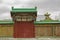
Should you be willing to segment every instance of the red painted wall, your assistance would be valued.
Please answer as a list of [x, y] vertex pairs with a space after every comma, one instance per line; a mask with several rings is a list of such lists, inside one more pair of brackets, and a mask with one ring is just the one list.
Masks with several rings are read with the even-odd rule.
[[31, 22], [26, 22], [28, 21], [24, 22], [23, 21], [21, 22], [15, 22], [14, 27], [14, 36], [13, 34], [14, 38], [34, 38], [35, 36], [35, 29], [34, 24], [31, 20]]

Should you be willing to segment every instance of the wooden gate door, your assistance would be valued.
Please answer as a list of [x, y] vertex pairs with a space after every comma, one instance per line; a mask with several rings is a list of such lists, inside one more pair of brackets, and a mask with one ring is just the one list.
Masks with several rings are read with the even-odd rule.
[[14, 36], [13, 34], [14, 38], [34, 38], [35, 36], [35, 28], [33, 22], [15, 22], [14, 27]]

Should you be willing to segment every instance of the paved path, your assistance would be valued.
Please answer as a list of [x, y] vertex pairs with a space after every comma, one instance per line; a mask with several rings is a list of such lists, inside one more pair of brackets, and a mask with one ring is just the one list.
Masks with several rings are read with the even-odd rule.
[[60, 40], [60, 38], [0, 38], [0, 40]]

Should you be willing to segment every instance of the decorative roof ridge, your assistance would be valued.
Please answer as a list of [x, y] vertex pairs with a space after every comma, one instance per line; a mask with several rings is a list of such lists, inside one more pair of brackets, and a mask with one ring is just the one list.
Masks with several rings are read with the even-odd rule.
[[12, 7], [12, 10], [36, 10], [37, 8], [38, 7], [30, 8], [16, 8]]

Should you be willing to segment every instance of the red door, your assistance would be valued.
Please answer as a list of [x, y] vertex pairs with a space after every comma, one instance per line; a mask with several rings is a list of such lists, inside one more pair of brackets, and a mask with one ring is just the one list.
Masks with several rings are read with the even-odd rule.
[[29, 22], [25, 21], [27, 22], [15, 22], [14, 27], [14, 38], [34, 38], [35, 36], [35, 30], [34, 23], [33, 22]]

